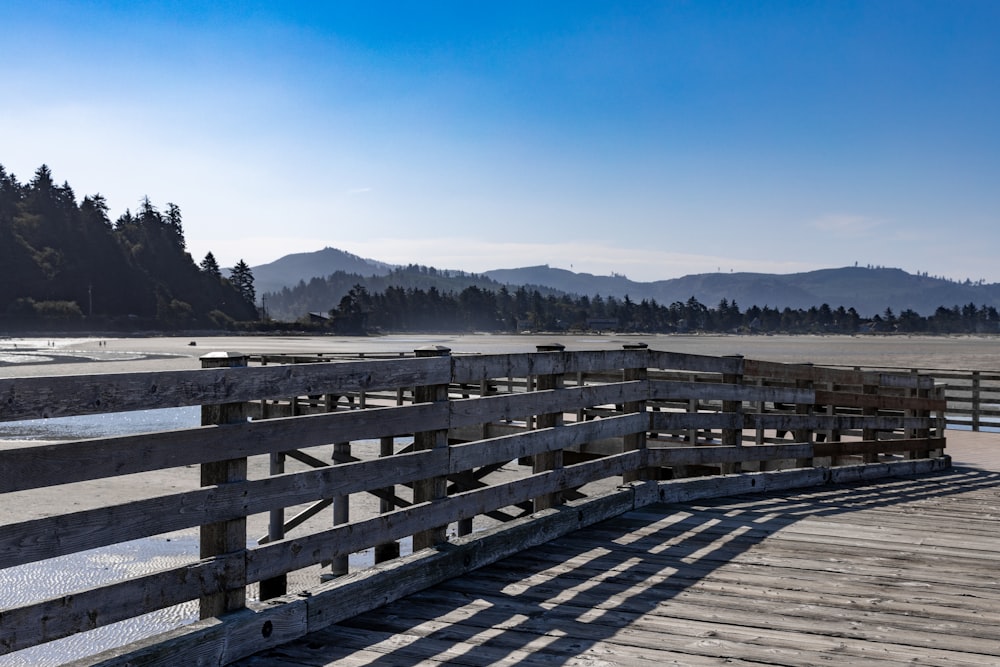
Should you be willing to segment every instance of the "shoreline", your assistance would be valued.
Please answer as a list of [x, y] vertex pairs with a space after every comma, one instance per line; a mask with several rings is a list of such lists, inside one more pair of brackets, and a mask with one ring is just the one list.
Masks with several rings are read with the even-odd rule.
[[429, 334], [388, 334], [376, 336], [326, 336], [287, 334], [245, 335], [217, 334], [200, 336], [178, 335], [107, 337], [56, 336], [24, 337], [0, 336], [0, 378], [192, 369], [200, 368], [199, 358], [207, 353], [221, 351], [254, 354], [408, 354], [426, 345], [443, 345], [456, 354], [520, 353], [534, 351], [536, 345], [558, 343], [570, 350], [609, 350], [640, 341], [653, 349], [717, 356], [739, 354], [747, 358], [790, 363], [811, 363], [822, 365], [961, 370], [1000, 371], [1000, 334], [863, 334], [751, 335], [729, 334], [625, 334], [603, 333], [560, 334], [491, 334], [487, 333]]

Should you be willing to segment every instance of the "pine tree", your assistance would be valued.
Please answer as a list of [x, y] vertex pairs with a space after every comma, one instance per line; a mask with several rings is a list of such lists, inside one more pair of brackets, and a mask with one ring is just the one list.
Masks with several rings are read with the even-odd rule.
[[230, 280], [233, 285], [248, 303], [255, 304], [255, 297], [254, 278], [251, 270], [244, 260], [240, 259], [233, 268], [230, 275]]
[[217, 261], [213, 254], [210, 250], [199, 265], [202, 271], [217, 278], [221, 278], [221, 271]]

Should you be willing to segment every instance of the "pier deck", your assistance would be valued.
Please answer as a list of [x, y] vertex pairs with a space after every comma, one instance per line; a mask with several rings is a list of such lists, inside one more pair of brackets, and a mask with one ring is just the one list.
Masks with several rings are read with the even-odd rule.
[[996, 565], [1000, 560], [1000, 434], [948, 431], [948, 450], [956, 464], [953, 469], [918, 477], [647, 507], [574, 533], [235, 664], [244, 667], [539, 664], [552, 665], [996, 665], [1000, 657], [1000, 590]]

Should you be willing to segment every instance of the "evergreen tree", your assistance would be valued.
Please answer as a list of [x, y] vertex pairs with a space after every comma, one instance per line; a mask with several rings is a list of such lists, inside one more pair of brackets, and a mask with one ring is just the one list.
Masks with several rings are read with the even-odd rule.
[[230, 277], [230, 281], [237, 291], [242, 296], [244, 300], [251, 304], [255, 304], [255, 297], [254, 278], [251, 270], [244, 260], [240, 259], [231, 271]]
[[200, 265], [200, 269], [204, 272], [218, 279], [222, 278], [221, 270], [216, 259], [210, 250], [205, 256]]

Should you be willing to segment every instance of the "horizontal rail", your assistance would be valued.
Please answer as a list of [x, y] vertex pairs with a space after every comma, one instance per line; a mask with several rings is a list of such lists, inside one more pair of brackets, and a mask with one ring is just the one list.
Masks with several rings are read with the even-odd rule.
[[954, 369], [890, 367], [869, 368], [855, 367], [855, 372], [881, 372], [901, 374], [920, 375], [933, 381], [935, 385], [943, 390], [946, 402], [945, 417], [947, 426], [971, 429], [977, 431], [985, 429], [1000, 430], [1000, 372], [977, 370], [960, 370]]

